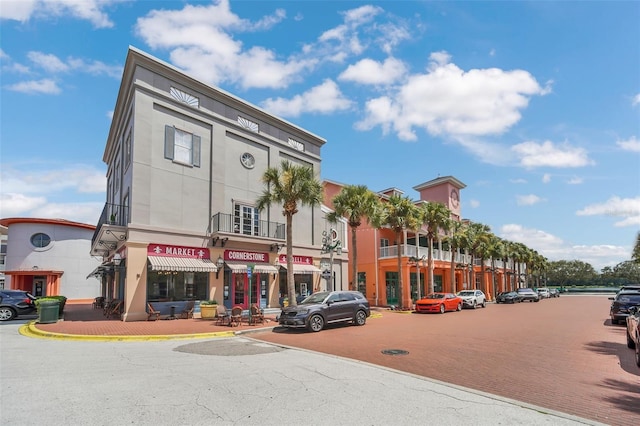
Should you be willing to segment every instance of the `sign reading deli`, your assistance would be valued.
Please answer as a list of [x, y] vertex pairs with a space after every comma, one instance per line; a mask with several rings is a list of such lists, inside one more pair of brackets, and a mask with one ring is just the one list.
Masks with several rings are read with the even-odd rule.
[[[305, 256], [298, 256], [294, 255], [293, 258], [293, 264], [313, 265], [313, 257]], [[285, 254], [281, 254], [278, 258], [278, 262], [281, 264], [286, 265], [287, 261], [287, 255]]]
[[210, 259], [209, 248], [179, 246], [156, 244], [149, 244], [148, 249], [148, 256], [159, 256], [176, 257], [187, 258], [206, 259]]

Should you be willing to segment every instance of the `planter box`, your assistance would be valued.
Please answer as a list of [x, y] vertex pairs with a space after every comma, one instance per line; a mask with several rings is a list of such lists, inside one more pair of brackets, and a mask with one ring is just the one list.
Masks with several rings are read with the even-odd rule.
[[217, 314], [217, 305], [200, 305], [201, 318], [204, 319], [212, 319], [216, 318]]

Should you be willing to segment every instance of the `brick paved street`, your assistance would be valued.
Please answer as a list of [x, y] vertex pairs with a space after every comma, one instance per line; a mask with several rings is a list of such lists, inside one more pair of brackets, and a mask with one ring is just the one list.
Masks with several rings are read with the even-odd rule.
[[[529, 403], [613, 425], [640, 425], [640, 369], [635, 365], [632, 350], [626, 347], [625, 327], [611, 325], [608, 315], [610, 302], [605, 295], [589, 296], [564, 295], [559, 298], [513, 305], [489, 305], [484, 309], [438, 314], [409, 314], [382, 310], [382, 318], [371, 318], [364, 327], [346, 326], [333, 326], [318, 333], [279, 329], [251, 334], [252, 338], [341, 356], [368, 362]], [[408, 351], [407, 355], [384, 355], [381, 351], [386, 349], [400, 349]]]

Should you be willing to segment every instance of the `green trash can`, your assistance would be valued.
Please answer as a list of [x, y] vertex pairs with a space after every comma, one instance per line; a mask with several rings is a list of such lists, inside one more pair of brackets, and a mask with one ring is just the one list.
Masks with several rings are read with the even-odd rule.
[[40, 301], [39, 304], [39, 311], [38, 318], [37, 322], [45, 324], [56, 323], [58, 320], [59, 312], [59, 308], [60, 302], [56, 300]]

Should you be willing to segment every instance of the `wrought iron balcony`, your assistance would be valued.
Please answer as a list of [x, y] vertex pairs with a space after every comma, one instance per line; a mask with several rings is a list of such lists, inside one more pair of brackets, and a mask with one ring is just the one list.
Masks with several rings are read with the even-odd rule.
[[91, 251], [91, 255], [104, 255], [115, 249], [118, 243], [126, 239], [126, 228], [128, 221], [128, 209], [123, 205], [106, 203], [101, 214], [92, 238]]
[[286, 238], [286, 225], [282, 223], [273, 222], [258, 220], [254, 220], [230, 214], [218, 213], [212, 216], [211, 225], [211, 235], [222, 234], [236, 234], [266, 238], [274, 240], [280, 240], [284, 241]]

